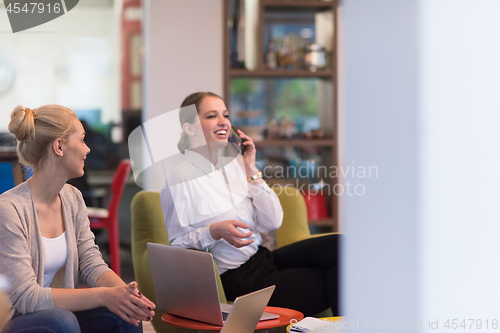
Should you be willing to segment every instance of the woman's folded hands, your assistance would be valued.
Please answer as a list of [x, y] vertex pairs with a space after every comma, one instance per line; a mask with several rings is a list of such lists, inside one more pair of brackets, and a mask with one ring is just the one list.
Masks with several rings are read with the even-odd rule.
[[127, 322], [138, 327], [140, 321], [150, 321], [155, 314], [153, 310], [156, 308], [155, 304], [143, 295], [140, 292], [137, 287], [137, 283], [134, 281], [126, 285], [106, 288], [107, 292], [104, 298], [104, 305], [111, 311], [119, 316]]

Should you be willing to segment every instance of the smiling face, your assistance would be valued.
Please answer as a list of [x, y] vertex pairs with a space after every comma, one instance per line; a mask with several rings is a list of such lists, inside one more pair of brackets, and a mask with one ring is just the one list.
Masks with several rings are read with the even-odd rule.
[[207, 144], [214, 143], [227, 143], [231, 127], [231, 123], [229, 120], [229, 113], [224, 103], [220, 98], [209, 96], [202, 100], [198, 108], [198, 114], [202, 130]]
[[83, 176], [84, 172], [84, 162], [88, 153], [91, 151], [84, 141], [85, 137], [85, 132], [83, 127], [80, 121], [75, 118], [72, 124], [74, 131], [64, 141], [64, 153], [61, 165], [67, 170], [68, 174], [68, 178], [75, 178]]

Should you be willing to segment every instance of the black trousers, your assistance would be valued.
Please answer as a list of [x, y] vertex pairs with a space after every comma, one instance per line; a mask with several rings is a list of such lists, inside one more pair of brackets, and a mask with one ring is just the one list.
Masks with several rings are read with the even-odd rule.
[[258, 252], [245, 263], [236, 269], [229, 270], [221, 275], [222, 282], [227, 299], [232, 301], [237, 297], [276, 284], [276, 288], [268, 305], [289, 308], [300, 311], [306, 316], [312, 316], [330, 307], [334, 316], [340, 315], [338, 304], [338, 255], [340, 235], [335, 234], [308, 239], [288, 245], [271, 252], [265, 248], [260, 246]]

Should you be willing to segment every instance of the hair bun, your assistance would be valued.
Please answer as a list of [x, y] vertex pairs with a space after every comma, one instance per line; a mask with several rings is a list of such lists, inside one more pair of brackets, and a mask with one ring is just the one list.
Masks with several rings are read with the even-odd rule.
[[32, 110], [21, 105], [15, 107], [11, 115], [11, 120], [8, 127], [9, 131], [14, 134], [17, 140], [22, 141], [34, 131], [34, 123], [36, 112]]

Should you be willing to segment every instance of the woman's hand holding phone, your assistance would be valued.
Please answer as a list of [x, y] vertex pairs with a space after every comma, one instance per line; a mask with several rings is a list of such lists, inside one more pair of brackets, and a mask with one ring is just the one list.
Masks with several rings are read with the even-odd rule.
[[[243, 144], [245, 147], [243, 158], [245, 166], [246, 175], [249, 177], [257, 174], [260, 171], [256, 167], [255, 163], [256, 155], [256, 149], [255, 144], [252, 139], [239, 129], [238, 128], [237, 132], [243, 140]], [[255, 181], [255, 182], [263, 180], [261, 179]]]

